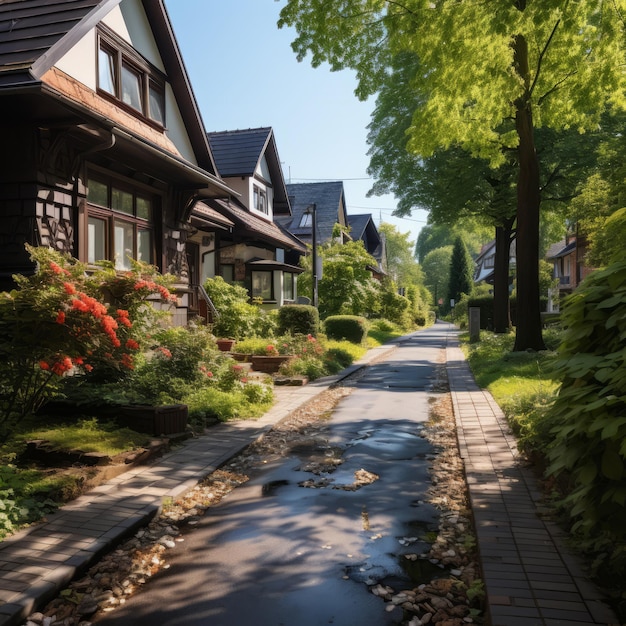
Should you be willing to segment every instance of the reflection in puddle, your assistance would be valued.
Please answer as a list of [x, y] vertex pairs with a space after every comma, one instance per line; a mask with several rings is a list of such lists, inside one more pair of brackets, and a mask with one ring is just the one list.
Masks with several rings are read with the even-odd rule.
[[280, 487], [288, 485], [290, 481], [282, 479], [283, 480], [278, 480], [272, 481], [267, 483], [262, 486], [262, 495], [267, 496], [274, 495], [275, 491]]

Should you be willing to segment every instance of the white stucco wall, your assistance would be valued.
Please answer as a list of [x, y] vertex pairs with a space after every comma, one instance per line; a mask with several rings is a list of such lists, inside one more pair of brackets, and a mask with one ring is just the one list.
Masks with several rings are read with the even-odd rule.
[[[164, 72], [164, 66], [140, 0], [124, 0], [115, 7], [101, 21], [136, 50], [156, 67]], [[96, 30], [92, 29], [65, 55], [57, 62], [56, 67], [73, 78], [95, 91], [97, 87], [97, 45]], [[189, 137], [169, 82], [166, 86], [165, 100], [166, 108], [166, 134], [184, 158], [193, 164], [197, 164]]]

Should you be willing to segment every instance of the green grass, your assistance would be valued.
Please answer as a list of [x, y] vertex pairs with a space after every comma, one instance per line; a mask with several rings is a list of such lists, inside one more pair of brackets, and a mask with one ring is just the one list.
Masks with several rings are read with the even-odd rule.
[[[519, 439], [521, 447], [527, 451], [544, 449], [549, 443], [549, 425], [545, 420], [546, 413], [559, 388], [559, 381], [553, 378], [552, 365], [555, 355], [553, 350], [537, 352], [513, 352], [514, 336], [481, 332], [480, 342], [470, 344], [468, 334], [461, 335], [462, 346], [467, 356], [470, 367], [479, 386], [488, 390], [502, 409]], [[546, 331], [545, 338], [547, 346], [555, 349], [559, 339], [558, 330]]]

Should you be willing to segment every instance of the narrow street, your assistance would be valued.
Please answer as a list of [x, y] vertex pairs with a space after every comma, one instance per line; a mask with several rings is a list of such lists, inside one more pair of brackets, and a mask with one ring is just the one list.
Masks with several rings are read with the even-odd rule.
[[379, 583], [403, 590], [430, 581], [437, 566], [417, 557], [429, 550], [423, 536], [437, 532], [439, 511], [426, 502], [430, 480], [428, 468], [437, 451], [424, 435], [438, 362], [445, 346], [447, 325], [437, 325], [408, 338], [384, 361], [368, 367], [350, 395], [342, 399], [318, 432], [293, 446], [288, 456], [270, 463], [250, 481], [234, 490], [218, 507], [210, 508], [197, 526], [172, 553], [169, 568], [158, 575], [122, 607], [96, 621], [100, 624], [228, 626], [253, 623], [259, 626], [317, 626], [321, 624], [382, 626], [401, 623], [403, 608], [382, 601], [371, 592], [371, 586]]

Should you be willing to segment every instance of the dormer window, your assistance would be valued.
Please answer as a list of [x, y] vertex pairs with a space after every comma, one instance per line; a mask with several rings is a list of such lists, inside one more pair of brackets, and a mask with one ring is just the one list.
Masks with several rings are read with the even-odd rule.
[[302, 215], [300, 221], [299, 227], [302, 228], [308, 228], [312, 227], [312, 217], [313, 217], [311, 212], [307, 212], [305, 211]]
[[161, 73], [138, 54], [133, 48], [110, 32], [101, 30], [98, 37], [98, 90], [122, 104], [124, 108], [142, 116], [161, 127], [165, 126], [165, 80]]

